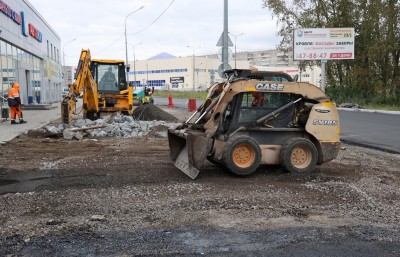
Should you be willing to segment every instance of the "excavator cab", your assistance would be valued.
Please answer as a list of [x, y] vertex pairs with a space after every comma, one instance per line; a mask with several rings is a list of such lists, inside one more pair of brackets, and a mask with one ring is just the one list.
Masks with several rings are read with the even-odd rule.
[[98, 89], [99, 93], [104, 93], [119, 94], [119, 92], [128, 88], [126, 79], [124, 61], [118, 62], [113, 61], [97, 60], [92, 60], [91, 65], [91, 72], [94, 79], [98, 85]]

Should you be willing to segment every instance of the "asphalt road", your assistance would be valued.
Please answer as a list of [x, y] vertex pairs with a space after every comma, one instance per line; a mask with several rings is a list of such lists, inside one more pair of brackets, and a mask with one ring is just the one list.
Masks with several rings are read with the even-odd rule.
[[[346, 110], [339, 110], [341, 126], [341, 139], [343, 142], [372, 148], [393, 153], [400, 153], [400, 113], [396, 114], [382, 113], [378, 111], [373, 112], [362, 110], [358, 111]], [[188, 108], [188, 99], [173, 99], [174, 106], [178, 108]], [[168, 105], [168, 98], [155, 98], [155, 104]], [[197, 106], [201, 105], [202, 101], [197, 99]]]
[[344, 142], [352, 143], [357, 145], [369, 147], [393, 153], [400, 153], [400, 114], [391, 114], [374, 112], [350, 111], [340, 110], [339, 112], [341, 124], [341, 140]]

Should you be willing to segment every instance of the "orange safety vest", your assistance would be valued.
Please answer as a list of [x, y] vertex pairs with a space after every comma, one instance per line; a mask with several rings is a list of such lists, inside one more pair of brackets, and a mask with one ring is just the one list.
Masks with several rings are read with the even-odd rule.
[[18, 83], [14, 83], [13, 87], [9, 90], [8, 94], [8, 98], [15, 98], [20, 97], [19, 86], [19, 84]]

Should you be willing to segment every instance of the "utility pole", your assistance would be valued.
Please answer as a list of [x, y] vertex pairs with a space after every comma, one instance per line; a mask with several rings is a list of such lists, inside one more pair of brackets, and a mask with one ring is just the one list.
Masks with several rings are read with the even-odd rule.
[[137, 87], [135, 86], [136, 80], [136, 64], [135, 51], [135, 47], [138, 45], [142, 44], [140, 41], [140, 43], [134, 44], [135, 45], [128, 43], [129, 44], [132, 46], [133, 54], [133, 63], [134, 61], [133, 67], [134, 77], [134, 81], [133, 85], [135, 89]]
[[224, 0], [224, 28], [221, 36], [218, 41], [216, 46], [218, 46], [222, 47], [221, 52], [221, 58], [222, 64], [219, 66], [218, 71], [219, 75], [222, 77], [224, 71], [231, 69], [230, 65], [229, 64], [229, 47], [230, 47], [234, 46], [228, 34], [228, 0]]
[[229, 45], [228, 40], [230, 41], [230, 39], [228, 33], [228, 0], [224, 0], [224, 21], [223, 40], [223, 48], [222, 53], [223, 69], [224, 71], [229, 69], [228, 66], [229, 65], [228, 54]]

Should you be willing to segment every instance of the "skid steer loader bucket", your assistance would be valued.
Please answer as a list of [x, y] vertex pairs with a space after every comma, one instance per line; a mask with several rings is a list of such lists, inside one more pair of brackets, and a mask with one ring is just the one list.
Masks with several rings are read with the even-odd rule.
[[170, 151], [170, 158], [174, 165], [179, 169], [189, 176], [190, 178], [194, 179], [196, 178], [203, 163], [206, 157], [210, 151], [212, 147], [212, 140], [204, 135], [204, 133], [188, 134], [184, 130], [180, 130], [168, 129], [168, 136]]

